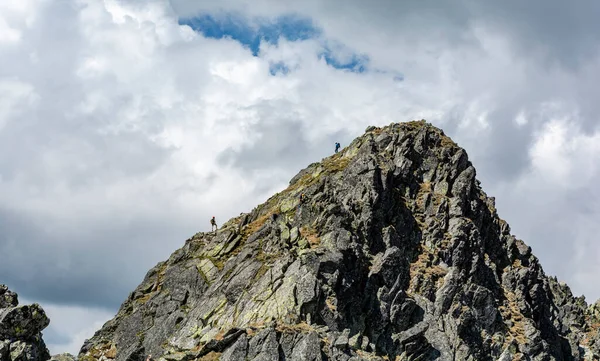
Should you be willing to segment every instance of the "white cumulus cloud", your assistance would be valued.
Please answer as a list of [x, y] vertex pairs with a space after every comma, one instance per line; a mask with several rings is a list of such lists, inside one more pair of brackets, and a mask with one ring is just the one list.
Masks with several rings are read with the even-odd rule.
[[[52, 317], [50, 351], [76, 353], [82, 341], [110, 317], [151, 266], [164, 259], [191, 234], [209, 227], [208, 219], [214, 214], [220, 223], [262, 202], [284, 186], [299, 169], [330, 154], [335, 140], [347, 144], [368, 126], [424, 118], [441, 127], [469, 152], [487, 193], [496, 197], [498, 209], [517, 235], [532, 246], [547, 271], [570, 283], [576, 294], [599, 298], [596, 260], [600, 247], [595, 243], [600, 196], [597, 192], [599, 149], [597, 85], [600, 69], [596, 34], [600, 27], [590, 14], [597, 14], [598, 2], [584, 1], [577, 8], [557, 0], [544, 15], [537, 11], [546, 2], [532, 1], [516, 9], [514, 2], [485, 2], [459, 1], [449, 6], [438, 2], [288, 1], [261, 0], [251, 3], [236, 1], [149, 0], [7, 1], [0, 3], [0, 227], [1, 281], [28, 299], [41, 303]], [[274, 24], [286, 14], [308, 19], [319, 31], [303, 40], [260, 43], [258, 56], [233, 38], [209, 39], [178, 20], [203, 13], [233, 15], [256, 30], [257, 19]], [[366, 71], [359, 73], [331, 66], [323, 54], [327, 47], [330, 57], [344, 64], [358, 58], [366, 64]], [[288, 70], [271, 75], [275, 63]], [[563, 23], [554, 22], [560, 12]]]

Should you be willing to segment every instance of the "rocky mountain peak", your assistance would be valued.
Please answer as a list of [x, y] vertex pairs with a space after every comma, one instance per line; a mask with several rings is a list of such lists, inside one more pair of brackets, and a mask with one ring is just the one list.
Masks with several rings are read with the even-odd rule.
[[598, 360], [599, 350], [598, 322], [600, 306], [588, 307], [583, 298], [574, 298], [567, 286], [546, 275], [528, 245], [511, 235], [509, 225], [497, 216], [493, 198], [483, 193], [467, 154], [440, 130], [421, 120], [378, 128], [372, 127], [340, 152], [307, 167], [292, 179], [288, 187], [251, 211], [228, 221], [216, 232], [199, 233], [188, 239], [183, 247], [148, 272], [142, 283], [130, 294], [114, 319], [110, 320], [81, 349], [79, 360], [144, 361], [149, 353], [159, 360], [355, 360]]

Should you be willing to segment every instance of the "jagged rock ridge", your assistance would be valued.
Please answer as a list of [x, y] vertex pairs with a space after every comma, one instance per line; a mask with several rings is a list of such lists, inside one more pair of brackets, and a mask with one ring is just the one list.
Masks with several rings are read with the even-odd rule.
[[[104, 325], [81, 349], [79, 360], [143, 360], [148, 353], [163, 360], [513, 360], [586, 360], [599, 359], [598, 306], [588, 307], [583, 298], [574, 298], [568, 287], [547, 276], [527, 245], [510, 234], [509, 226], [497, 216], [493, 200], [483, 192], [465, 152], [439, 130], [422, 120], [370, 129], [341, 152], [309, 166], [291, 180], [289, 187], [253, 210], [227, 222], [217, 233], [198, 233], [168, 259], [150, 270], [141, 284], [123, 304], [116, 317]], [[305, 201], [300, 205], [299, 194], [305, 193]]]
[[49, 353], [42, 338], [41, 331], [50, 323], [44, 311], [38, 304], [18, 306], [18, 295], [10, 290], [4, 285], [0, 284], [0, 361], [47, 361], [50, 357]]

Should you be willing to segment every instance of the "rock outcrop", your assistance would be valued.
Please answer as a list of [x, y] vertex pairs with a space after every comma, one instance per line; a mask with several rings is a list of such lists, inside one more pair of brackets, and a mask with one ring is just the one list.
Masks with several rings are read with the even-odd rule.
[[62, 353], [64, 354], [60, 354], [52, 356], [49, 361], [76, 361], [76, 357], [68, 353]]
[[38, 304], [19, 306], [17, 294], [11, 291], [4, 285], [0, 285], [0, 361], [47, 361], [50, 357], [49, 353], [42, 338], [41, 331], [49, 325], [49, 320], [43, 310]]
[[574, 297], [567, 286], [546, 275], [528, 245], [512, 236], [508, 224], [497, 216], [493, 199], [483, 192], [466, 152], [436, 128], [422, 121], [370, 128], [339, 153], [309, 166], [291, 180], [290, 186], [250, 212], [227, 222], [215, 233], [197, 233], [164, 262], [151, 269], [137, 289], [130, 294], [115, 317], [104, 325], [81, 349], [79, 360], [142, 361], [150, 353], [155, 359], [179, 361], [204, 360], [240, 361], [245, 360], [338, 361], [388, 360], [598, 360], [600, 355], [599, 306], [588, 307], [584, 299]]

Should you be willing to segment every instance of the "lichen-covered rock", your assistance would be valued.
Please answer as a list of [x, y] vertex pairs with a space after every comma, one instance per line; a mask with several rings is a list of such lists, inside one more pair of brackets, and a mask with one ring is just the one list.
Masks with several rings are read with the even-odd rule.
[[367, 133], [336, 154], [299, 172], [287, 188], [250, 212], [231, 220], [215, 233], [200, 233], [185, 242], [184, 246], [148, 272], [139, 287], [125, 301], [115, 318], [106, 323], [81, 349], [79, 360], [142, 361], [149, 353], [157, 360], [331, 360], [336, 361], [397, 360], [592, 360], [600, 356], [600, 306], [588, 307], [583, 298], [574, 298], [567, 286], [547, 276], [527, 245], [510, 234], [510, 227], [497, 216], [493, 200], [482, 191], [467, 154], [440, 130], [422, 121], [367, 128]]
[[42, 330], [48, 326], [49, 320], [40, 306], [36, 304], [28, 306], [21, 306], [6, 308], [0, 311], [0, 338], [7, 339], [11, 339], [26, 338], [30, 336], [39, 334]]
[[62, 353], [64, 354], [55, 355], [51, 357], [49, 361], [76, 361], [77, 359], [77, 358], [69, 353]]
[[5, 285], [0, 285], [0, 361], [45, 361], [51, 358], [42, 338], [41, 332], [50, 322], [44, 311], [38, 304], [18, 306], [18, 298], [16, 293], [9, 291]]
[[4, 285], [0, 285], [0, 309], [3, 308], [14, 307], [18, 305], [18, 298], [17, 294], [9, 290], [8, 291], [8, 287]]

